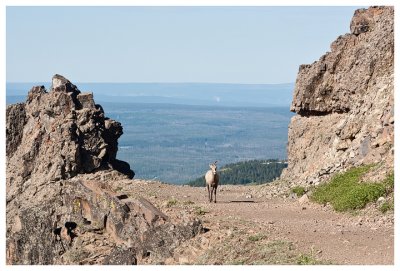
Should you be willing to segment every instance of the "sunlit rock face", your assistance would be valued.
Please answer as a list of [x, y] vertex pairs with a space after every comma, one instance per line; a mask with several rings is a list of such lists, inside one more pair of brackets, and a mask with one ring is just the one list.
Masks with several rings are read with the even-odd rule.
[[329, 178], [332, 174], [357, 165], [377, 163], [383, 166], [375, 177], [379, 179], [393, 168], [394, 142], [394, 7], [371, 7], [356, 11], [350, 25], [351, 32], [337, 38], [331, 45], [331, 51], [322, 56], [319, 60], [309, 65], [301, 65], [299, 71], [296, 82], [291, 110], [298, 114], [292, 118], [289, 126], [288, 145], [288, 168], [282, 173], [282, 178], [306, 185], [314, 184]]

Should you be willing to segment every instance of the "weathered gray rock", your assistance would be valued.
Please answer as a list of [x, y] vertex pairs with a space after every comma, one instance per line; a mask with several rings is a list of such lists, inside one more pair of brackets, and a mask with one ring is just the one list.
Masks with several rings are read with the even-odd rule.
[[304, 194], [303, 196], [299, 198], [298, 202], [302, 205], [309, 203], [309, 198], [307, 194]]
[[379, 197], [376, 202], [378, 206], [380, 206], [387, 201], [384, 197]]
[[394, 123], [394, 7], [372, 7], [356, 11], [350, 25], [351, 33], [341, 36], [331, 44], [331, 51], [322, 56], [319, 60], [310, 65], [301, 65], [296, 82], [291, 110], [298, 114], [292, 118], [289, 128], [288, 141], [288, 168], [284, 170], [281, 177], [293, 181], [294, 185], [302, 184], [309, 185], [312, 179], [326, 179], [336, 172], [358, 165], [383, 162], [383, 166], [387, 168], [386, 172], [393, 168]]

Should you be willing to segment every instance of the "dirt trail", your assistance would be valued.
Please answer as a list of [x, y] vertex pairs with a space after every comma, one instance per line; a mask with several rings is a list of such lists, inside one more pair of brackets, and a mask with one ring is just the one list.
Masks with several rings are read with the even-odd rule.
[[272, 225], [267, 231], [273, 233], [277, 237], [287, 239], [298, 245], [299, 250], [306, 253], [313, 248], [318, 251], [321, 251], [319, 258], [339, 264], [393, 264], [394, 231], [392, 227], [383, 227], [379, 228], [368, 225], [362, 225], [362, 222], [358, 223], [358, 219], [335, 213], [331, 211], [326, 211], [314, 206], [301, 206], [296, 202], [284, 202], [274, 199], [249, 204], [251, 203], [222, 203], [211, 207], [217, 216], [236, 216], [257, 223], [266, 222]]
[[382, 215], [373, 208], [368, 209], [357, 214], [346, 214], [334, 212], [329, 206], [324, 207], [310, 202], [302, 204], [296, 199], [281, 197], [266, 198], [260, 191], [274, 189], [274, 186], [221, 186], [217, 194], [217, 203], [208, 203], [206, 189], [183, 186], [177, 186], [153, 182], [138, 181], [131, 183], [124, 188], [122, 192], [134, 191], [134, 195], [147, 197], [151, 202], [172, 218], [187, 212], [198, 217], [209, 231], [186, 243], [176, 250], [174, 257], [168, 260], [166, 264], [230, 264], [234, 263], [245, 264], [304, 263], [331, 264], [394, 264], [394, 233], [393, 214]]

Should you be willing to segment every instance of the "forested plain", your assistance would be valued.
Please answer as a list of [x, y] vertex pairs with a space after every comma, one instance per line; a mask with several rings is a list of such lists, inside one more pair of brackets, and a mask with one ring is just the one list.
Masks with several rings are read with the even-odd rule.
[[204, 174], [208, 169], [208, 164], [218, 160], [220, 166], [249, 160], [286, 159], [287, 129], [291, 114], [287, 108], [283, 107], [262, 108], [254, 107], [227, 107], [162, 104], [102, 103], [107, 116], [121, 122], [125, 131], [119, 141], [118, 159], [129, 162], [136, 174], [135, 178], [146, 179], [154, 179], [171, 183], [182, 184], [195, 179]]

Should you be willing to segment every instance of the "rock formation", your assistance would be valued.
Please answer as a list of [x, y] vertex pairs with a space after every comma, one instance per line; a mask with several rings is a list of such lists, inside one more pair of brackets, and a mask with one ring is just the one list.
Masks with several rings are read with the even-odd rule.
[[[53, 76], [51, 92], [47, 92], [43, 86], [33, 87], [29, 92], [26, 103], [9, 106], [7, 110], [7, 128], [6, 126], [8, 167], [12, 171], [12, 175], [20, 181], [37, 175], [41, 176], [43, 180], [58, 180], [70, 178], [80, 173], [89, 173], [99, 169], [110, 168], [125, 168], [120, 165], [125, 163], [116, 159], [118, 139], [122, 134], [122, 127], [120, 123], [104, 117], [104, 112], [100, 105], [95, 105], [92, 93], [81, 93], [76, 86], [60, 75]], [[129, 177], [133, 177], [134, 173], [126, 165], [124, 173]]]
[[144, 198], [137, 198], [133, 195], [122, 195], [110, 188], [110, 181], [123, 187], [125, 182], [131, 182], [134, 174], [127, 163], [116, 159], [118, 144], [117, 140], [122, 134], [122, 127], [120, 123], [105, 117], [102, 106], [95, 104], [92, 93], [81, 93], [76, 86], [60, 75], [53, 76], [51, 91], [47, 92], [43, 86], [33, 87], [29, 92], [26, 102], [7, 107], [7, 122], [6, 126], [7, 176], [6, 214], [7, 224], [7, 264], [134, 264], [149, 256], [161, 262], [171, 256], [174, 248], [181, 242], [198, 234], [203, 229], [199, 220], [188, 217], [182, 217], [181, 221], [172, 221]]
[[381, 164], [380, 173], [375, 177], [380, 178], [389, 171], [393, 170], [394, 140], [394, 7], [371, 7], [355, 11], [350, 26], [351, 33], [338, 37], [331, 45], [331, 51], [322, 56], [319, 60], [310, 65], [301, 65], [296, 82], [291, 110], [298, 114], [292, 118], [289, 126], [288, 145], [288, 167], [283, 173], [281, 178], [290, 180], [297, 184], [309, 185], [318, 183], [326, 179], [333, 173], [358, 165], [376, 163]]

